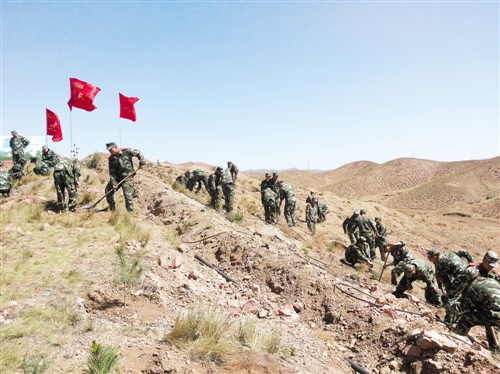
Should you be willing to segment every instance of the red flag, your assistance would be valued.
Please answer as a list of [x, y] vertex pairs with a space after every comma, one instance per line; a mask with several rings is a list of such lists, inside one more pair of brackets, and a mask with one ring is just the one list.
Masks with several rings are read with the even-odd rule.
[[58, 118], [57, 114], [56, 114], [48, 109], [46, 109], [47, 129], [47, 135], [49, 135], [53, 136], [52, 141], [54, 142], [58, 142], [62, 140], [63, 140], [62, 131], [59, 118]]
[[100, 92], [100, 88], [75, 78], [70, 78], [70, 86], [71, 96], [68, 102], [71, 111], [73, 107], [83, 109], [90, 112], [97, 108], [93, 103], [95, 96]]
[[120, 118], [123, 118], [131, 120], [133, 122], [137, 121], [136, 120], [136, 113], [134, 105], [139, 99], [135, 97], [127, 97], [119, 93], [120, 107]]

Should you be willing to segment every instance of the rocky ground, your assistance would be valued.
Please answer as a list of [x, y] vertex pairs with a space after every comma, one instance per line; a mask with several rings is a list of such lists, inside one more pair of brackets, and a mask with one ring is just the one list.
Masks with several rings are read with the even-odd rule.
[[[477, 256], [498, 246], [498, 237], [480, 232], [472, 222], [444, 221], [428, 212], [405, 214], [377, 204], [343, 199], [325, 191], [321, 197], [330, 207], [328, 218], [315, 237], [311, 236], [302, 222], [292, 229], [284, 226], [283, 216], [277, 226], [263, 223], [258, 188], [260, 180], [243, 176], [237, 182], [236, 212], [242, 220], [212, 210], [205, 205], [206, 195], [187, 195], [173, 189], [169, 182], [183, 170], [176, 165], [151, 164], [135, 178], [137, 212], [119, 230], [111, 212], [90, 213], [80, 209], [72, 216], [55, 214], [53, 207], [54, 192], [50, 190], [50, 178], [34, 180], [16, 189], [10, 199], [2, 201], [2, 283], [0, 328], [3, 350], [16, 349], [25, 356], [31, 349], [39, 351], [50, 364], [47, 373], [82, 373], [93, 340], [116, 347], [121, 355], [120, 373], [351, 373], [353, 362], [369, 373], [500, 373], [500, 364], [480, 344], [485, 342], [484, 328], [474, 328], [471, 333], [478, 341], [455, 335], [436, 319], [445, 313], [422, 302], [423, 292], [419, 285], [405, 298], [396, 299], [391, 293], [388, 271], [377, 281], [382, 264], [378, 259], [373, 270], [344, 266], [340, 261], [348, 241], [339, 226], [345, 217], [361, 205], [374, 214], [381, 214], [389, 228], [390, 240], [404, 239], [421, 258], [432, 245], [445, 249], [468, 248]], [[235, 320], [253, 314], [265, 328], [281, 336], [279, 353], [270, 354], [247, 350], [230, 356], [217, 363], [203, 361], [163, 341], [163, 336], [171, 330], [179, 313], [198, 305], [217, 305]], [[47, 343], [36, 331], [16, 335], [12, 331], [32, 309], [41, 310], [64, 304], [78, 315], [70, 328], [54, 332]], [[126, 290], [116, 283], [116, 257], [113, 249], [123, 241], [129, 254], [141, 258], [145, 271], [138, 284]], [[83, 171], [95, 184], [83, 183], [79, 193], [101, 193], [107, 178], [105, 166]], [[300, 219], [304, 217], [304, 200], [309, 191], [298, 189]], [[28, 208], [38, 201], [45, 201], [39, 218]], [[3, 372], [22, 372], [18, 367], [3, 360]], [[137, 226], [149, 235], [126, 235]], [[198, 260], [195, 255], [215, 266], [226, 278]], [[496, 221], [487, 221], [482, 230], [495, 230]], [[19, 219], [16, 214], [25, 214], [27, 219]]]

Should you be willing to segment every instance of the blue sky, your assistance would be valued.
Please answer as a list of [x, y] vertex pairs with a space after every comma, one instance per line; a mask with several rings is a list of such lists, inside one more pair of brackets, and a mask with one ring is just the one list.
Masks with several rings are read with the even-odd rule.
[[[140, 149], [151, 161], [223, 163], [231, 159], [242, 169], [282, 169], [289, 168], [334, 169], [350, 162], [368, 160], [380, 163], [405, 156], [442, 161], [453, 161], [488, 158], [499, 156], [499, 2], [286, 2], [217, 2], [155, 2], [145, 1], [123, 2], [28, 2], [3, 0], [1, 4], [2, 37], [1, 74], [1, 135], [8, 135], [12, 129], [29, 136], [45, 135], [45, 107], [57, 113], [63, 125], [64, 141], [48, 145], [64, 157], [70, 154], [70, 121], [73, 140], [83, 157], [95, 151], [105, 151], [105, 143], [119, 140], [119, 93], [141, 99], [136, 105], [137, 123], [121, 119], [121, 146]], [[98, 108], [92, 112], [75, 109], [69, 113], [69, 76], [100, 86], [101, 91], [93, 102]]]

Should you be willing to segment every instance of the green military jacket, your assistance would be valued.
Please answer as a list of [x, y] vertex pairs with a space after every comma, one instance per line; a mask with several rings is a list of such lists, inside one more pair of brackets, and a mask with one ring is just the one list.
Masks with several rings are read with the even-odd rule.
[[378, 224], [376, 224], [377, 232], [379, 236], [385, 239], [387, 235], [387, 233], [386, 226], [382, 223]]
[[0, 192], [3, 193], [9, 193], [12, 187], [13, 181], [12, 177], [11, 176], [8, 172], [4, 170], [0, 170]]
[[8, 173], [11, 177], [14, 180], [18, 180], [24, 177], [24, 167], [19, 164], [14, 164], [8, 171]]
[[221, 185], [230, 184], [234, 182], [232, 174], [230, 168], [226, 168], [223, 172], [221, 176]]
[[441, 284], [448, 290], [454, 280], [461, 276], [467, 268], [468, 266], [457, 254], [456, 252], [453, 251], [440, 255], [436, 264], [436, 277], [439, 284]]
[[135, 170], [134, 169], [132, 158], [136, 156], [139, 160], [139, 164], [143, 167], [146, 163], [143, 154], [138, 150], [130, 148], [122, 148], [117, 155], [111, 155], [108, 159], [109, 170], [110, 180], [113, 185], [117, 184]]
[[45, 153], [42, 152], [42, 160], [48, 167], [53, 168], [59, 161], [59, 159], [56, 153], [50, 149]]
[[390, 252], [392, 256], [394, 259], [394, 264], [396, 265], [402, 261], [407, 261], [412, 260], [417, 258], [415, 256], [410, 249], [406, 248], [405, 244], [400, 246], [394, 246], [392, 247]]
[[428, 261], [419, 259], [408, 260], [407, 265], [414, 265], [417, 270], [415, 274], [407, 276], [407, 278], [410, 282], [410, 283], [416, 280], [424, 281], [428, 287], [433, 288], [437, 291], [438, 290], [438, 286], [434, 270], [432, 265]]
[[285, 200], [287, 203], [296, 201], [296, 198], [294, 194], [294, 189], [292, 185], [290, 184], [283, 184], [283, 185], [279, 190], [280, 201]]
[[81, 170], [81, 162], [76, 159], [63, 159], [56, 164], [54, 168], [54, 172], [65, 172], [66, 176], [70, 178], [68, 179], [74, 183], [77, 183], [79, 179]]
[[346, 233], [348, 232], [351, 233], [355, 232], [358, 227], [358, 223], [356, 220], [357, 217], [350, 216], [344, 220], [342, 226], [345, 234]]
[[176, 178], [176, 182], [185, 186], [187, 186], [187, 182], [188, 180], [185, 175], [184, 173], [182, 174], [181, 174]]
[[366, 216], [362, 215], [360, 215], [356, 218], [358, 229], [359, 227], [359, 235], [365, 237], [372, 236], [372, 229], [374, 233], [378, 233], [378, 231], [376, 227], [374, 222]]
[[370, 259], [367, 253], [368, 253], [368, 249], [366, 244], [364, 244], [361, 248], [356, 244], [352, 244], [346, 249], [345, 256], [346, 260], [351, 263], [362, 262], [370, 262]]
[[318, 214], [318, 205], [313, 205], [309, 203], [306, 207], [306, 221], [309, 222], [317, 222]]
[[195, 170], [190, 172], [189, 180], [190, 179], [194, 181], [202, 180], [207, 178], [207, 173], [201, 170]]
[[270, 188], [272, 189], [272, 179], [268, 180], [264, 179], [261, 183], [260, 191], [263, 192], [265, 189]]
[[500, 283], [490, 278], [477, 278], [470, 286], [465, 294], [461, 303], [461, 308], [463, 312], [478, 310], [486, 311], [490, 313], [500, 313]]
[[277, 196], [275, 192], [270, 188], [266, 188], [262, 193], [262, 199], [264, 202], [269, 201], [275, 201]]
[[51, 170], [49, 166], [44, 162], [41, 160], [37, 158], [33, 171], [36, 175], [47, 176], [51, 174]]
[[214, 193], [220, 193], [219, 188], [220, 190], [220, 176], [215, 173], [212, 173], [208, 178], [208, 186], [209, 192]]
[[24, 155], [24, 148], [28, 146], [30, 142], [24, 137], [19, 135], [16, 137], [12, 137], [9, 142], [10, 148], [11, 148], [13, 153]]

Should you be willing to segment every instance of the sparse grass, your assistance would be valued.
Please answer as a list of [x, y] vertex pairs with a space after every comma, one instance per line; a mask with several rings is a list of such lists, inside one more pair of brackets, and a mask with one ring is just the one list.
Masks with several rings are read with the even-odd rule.
[[42, 218], [43, 208], [42, 204], [38, 202], [34, 202], [36, 203], [29, 204], [28, 211], [27, 220], [30, 222], [40, 222]]
[[20, 367], [23, 373], [24, 374], [42, 374], [46, 371], [49, 366], [49, 362], [45, 361], [42, 356], [35, 356], [31, 357], [25, 356]]
[[98, 165], [100, 160], [100, 156], [98, 153], [94, 153], [91, 157], [86, 164], [86, 167], [89, 169], [93, 169], [97, 168]]
[[230, 221], [240, 225], [243, 223], [244, 217], [241, 213], [231, 213], [227, 214], [226, 218]]
[[331, 253], [335, 253], [336, 252], [337, 244], [338, 243], [333, 242], [331, 243], [327, 246], [326, 250]]
[[250, 214], [254, 216], [259, 216], [260, 214], [258, 213], [262, 213], [263, 209], [262, 207], [258, 206], [253, 198], [249, 198], [245, 196], [240, 200], [239, 205], [241, 207]]
[[173, 229], [169, 229], [167, 230], [166, 230], [164, 238], [169, 243], [175, 248], [181, 244], [182, 240], [177, 230]]
[[266, 352], [270, 354], [273, 354], [279, 351], [280, 343], [280, 333], [275, 329], [270, 330], [261, 326], [255, 316], [245, 316], [240, 322], [236, 333], [236, 337], [240, 344], [249, 348], [255, 351]]
[[117, 271], [118, 275], [118, 281], [123, 285], [123, 291], [124, 303], [126, 307], [126, 292], [129, 287], [134, 284], [138, 283], [139, 279], [143, 272], [143, 267], [139, 258], [135, 257], [128, 259], [125, 251], [125, 247], [121, 244], [116, 247], [116, 253], [118, 257]]
[[79, 194], [79, 204], [82, 205], [86, 205], [91, 203], [96, 200], [97, 200], [96, 195], [88, 192], [89, 191], [85, 191], [81, 194]]
[[119, 355], [115, 349], [109, 346], [103, 346], [93, 341], [92, 344], [90, 356], [87, 362], [87, 369], [83, 372], [86, 374], [107, 374], [112, 372], [118, 367], [119, 361]]
[[22, 259], [23, 261], [27, 261], [29, 258], [33, 257], [34, 252], [33, 250], [29, 248], [26, 248], [21, 251], [22, 255]]
[[133, 326], [129, 325], [131, 326], [127, 326], [123, 329], [123, 333], [128, 336], [136, 338], [145, 336], [147, 333], [147, 329], [143, 328], [135, 327], [137, 326]]

